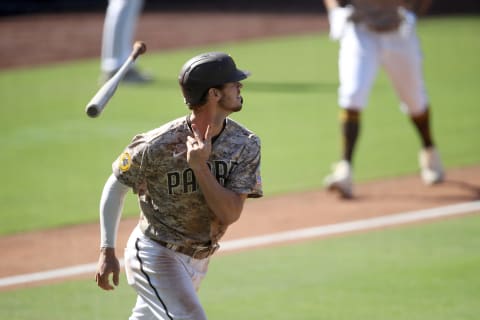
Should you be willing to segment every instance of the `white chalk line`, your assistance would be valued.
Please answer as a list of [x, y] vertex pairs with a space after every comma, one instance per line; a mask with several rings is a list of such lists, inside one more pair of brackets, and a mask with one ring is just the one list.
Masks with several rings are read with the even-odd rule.
[[[464, 214], [473, 212], [480, 211], [480, 201], [475, 201], [452, 205], [423, 210], [411, 211], [402, 213], [371, 218], [342, 223], [321, 226], [276, 233], [259, 236], [221, 242], [221, 247], [220, 252], [225, 252], [284, 242], [301, 240], [306, 239], [343, 233], [366, 230], [420, 221]], [[88, 263], [64, 268], [54, 269], [46, 271], [0, 278], [0, 287], [12, 286], [22, 284], [68, 277], [95, 272], [98, 263]], [[119, 259], [122, 268], [124, 264], [123, 259]]]

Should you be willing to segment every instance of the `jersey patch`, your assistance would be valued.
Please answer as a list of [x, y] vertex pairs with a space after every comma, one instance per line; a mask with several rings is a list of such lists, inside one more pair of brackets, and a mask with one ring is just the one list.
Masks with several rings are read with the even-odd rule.
[[127, 152], [123, 152], [119, 158], [118, 162], [119, 168], [122, 171], [120, 172], [124, 172], [128, 171], [131, 166], [132, 161], [131, 158], [130, 154]]

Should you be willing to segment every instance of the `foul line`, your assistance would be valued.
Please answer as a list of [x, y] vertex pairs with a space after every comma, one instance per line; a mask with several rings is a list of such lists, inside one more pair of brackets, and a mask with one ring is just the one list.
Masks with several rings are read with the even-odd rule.
[[[419, 221], [463, 214], [480, 211], [480, 201], [474, 201], [465, 203], [423, 210], [407, 212], [403, 213], [341, 223], [289, 231], [276, 233], [260, 236], [222, 242], [220, 252], [225, 252], [278, 243], [313, 238], [317, 237], [372, 229], [414, 222]], [[64, 268], [55, 269], [47, 271], [0, 278], [0, 287], [12, 286], [17, 285], [66, 277], [75, 276], [88, 273], [93, 273], [96, 271], [97, 263], [90, 263]], [[123, 268], [124, 263], [123, 259], [120, 259], [120, 263]]]

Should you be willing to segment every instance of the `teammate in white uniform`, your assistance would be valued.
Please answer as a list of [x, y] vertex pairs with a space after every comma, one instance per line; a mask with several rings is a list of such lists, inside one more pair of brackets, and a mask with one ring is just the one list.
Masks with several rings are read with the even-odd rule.
[[239, 218], [246, 198], [262, 197], [262, 188], [260, 174], [260, 140], [255, 134], [228, 117], [232, 113], [241, 111], [243, 103], [240, 81], [248, 76], [247, 72], [239, 70], [230, 56], [224, 53], [213, 52], [194, 57], [183, 66], [179, 78], [185, 101], [191, 110], [191, 114], [169, 122], [154, 130], [137, 135], [113, 164], [113, 172], [103, 190], [100, 208], [101, 247], [96, 280], [99, 287], [106, 290], [114, 289], [108, 277], [113, 274], [113, 285], [118, 285], [119, 265], [115, 253], [116, 235], [125, 195], [130, 188], [137, 194], [141, 211], [138, 225], [132, 232], [125, 250], [125, 265], [128, 282], [137, 291], [137, 301], [129, 319], [184, 319], [199, 320], [207, 319], [196, 292], [207, 271], [210, 256], [219, 248], [218, 242], [229, 226]]
[[359, 135], [361, 112], [366, 107], [369, 94], [379, 67], [383, 65], [401, 102], [401, 108], [411, 119], [419, 134], [422, 146], [419, 156], [422, 180], [427, 184], [434, 184], [442, 181], [444, 175], [439, 155], [435, 147], [430, 128], [429, 103], [425, 88], [422, 71], [422, 54], [416, 32], [416, 16], [411, 9], [418, 8], [424, 12], [431, 1], [379, 0], [351, 0], [347, 5], [336, 0], [324, 0], [329, 16], [331, 38], [340, 41], [339, 62], [339, 97], [338, 102], [341, 108], [341, 124], [343, 139], [342, 159], [334, 166], [332, 174], [326, 177], [325, 184], [329, 190], [337, 191], [342, 197], [349, 198], [353, 196], [352, 175], [352, 164], [354, 149]]
[[[144, 0], [109, 0], [104, 22], [101, 53], [101, 73], [100, 82], [102, 83], [110, 79], [121, 66], [128, 57], [132, 49], [133, 41], [136, 27], [138, 19], [144, 4]], [[128, 83], [148, 83], [154, 79], [149, 75], [141, 72], [137, 68], [133, 67], [126, 73], [122, 81]]]

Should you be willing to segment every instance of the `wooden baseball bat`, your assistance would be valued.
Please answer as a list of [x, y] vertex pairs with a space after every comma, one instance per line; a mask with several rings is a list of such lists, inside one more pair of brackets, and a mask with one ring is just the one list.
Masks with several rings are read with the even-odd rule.
[[132, 52], [127, 59], [122, 65], [118, 71], [105, 83], [102, 86], [93, 97], [87, 105], [85, 111], [89, 117], [93, 118], [99, 116], [100, 114], [106, 106], [106, 105], [115, 92], [118, 86], [126, 73], [137, 58], [140, 55], [146, 52], [146, 46], [144, 42], [140, 41], [136, 41], [133, 46]]

